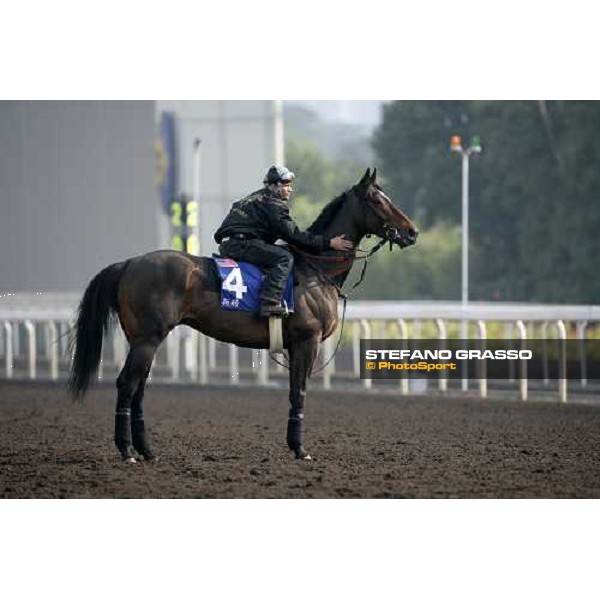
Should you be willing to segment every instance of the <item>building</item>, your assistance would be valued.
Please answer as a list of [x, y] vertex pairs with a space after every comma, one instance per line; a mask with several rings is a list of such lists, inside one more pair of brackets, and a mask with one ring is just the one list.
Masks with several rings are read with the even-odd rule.
[[[213, 252], [212, 232], [220, 222], [232, 201], [260, 186], [260, 178], [270, 164], [283, 158], [283, 139], [280, 104], [273, 101], [66, 101], [38, 102], [2, 101], [0, 107], [0, 293], [63, 291], [81, 291], [98, 271], [108, 264], [170, 245], [172, 235], [170, 215], [166, 212], [155, 185], [157, 127], [164, 112], [171, 113], [175, 124], [175, 196], [185, 193], [199, 200], [199, 229], [201, 252]], [[194, 141], [201, 139], [199, 168], [194, 166]]]

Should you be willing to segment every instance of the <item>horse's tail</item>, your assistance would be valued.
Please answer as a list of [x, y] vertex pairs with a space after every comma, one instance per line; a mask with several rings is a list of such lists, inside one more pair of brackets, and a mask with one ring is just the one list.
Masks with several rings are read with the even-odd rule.
[[127, 265], [127, 261], [108, 266], [95, 276], [89, 284], [79, 305], [74, 338], [70, 341], [76, 345], [68, 384], [70, 391], [75, 398], [80, 398], [85, 394], [91, 379], [97, 372], [101, 357], [103, 337], [111, 325], [110, 316], [118, 312], [118, 289], [120, 280]]

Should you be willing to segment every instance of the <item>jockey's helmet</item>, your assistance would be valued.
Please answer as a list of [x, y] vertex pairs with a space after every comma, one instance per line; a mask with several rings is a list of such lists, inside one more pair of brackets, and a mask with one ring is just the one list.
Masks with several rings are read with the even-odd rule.
[[266, 174], [263, 182], [266, 184], [289, 183], [295, 178], [295, 174], [291, 171], [285, 167], [273, 165], [269, 169]]

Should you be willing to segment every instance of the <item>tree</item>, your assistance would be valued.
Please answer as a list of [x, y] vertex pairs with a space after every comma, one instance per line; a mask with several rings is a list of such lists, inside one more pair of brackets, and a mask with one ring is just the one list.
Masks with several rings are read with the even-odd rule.
[[468, 132], [469, 118], [465, 102], [448, 102], [439, 101], [431, 102], [403, 101], [384, 105], [382, 125], [374, 131], [373, 144], [387, 188], [391, 194], [408, 213], [422, 227], [429, 227], [439, 221], [460, 222], [460, 180], [456, 176], [456, 165], [449, 159], [448, 144], [451, 133]]
[[[410, 248], [400, 253], [396, 247], [392, 253], [382, 250], [372, 258], [363, 286], [352, 292], [353, 297], [365, 299], [455, 299], [459, 297], [460, 237], [458, 228], [438, 220], [434, 226], [420, 236], [417, 248]], [[306, 228], [316, 217], [325, 204], [358, 181], [367, 166], [352, 158], [337, 158], [327, 157], [314, 141], [295, 136], [286, 129], [286, 165], [296, 172], [295, 193], [291, 206], [291, 212], [300, 226]], [[348, 288], [358, 279], [362, 263], [358, 260], [348, 280]], [[364, 241], [362, 245], [365, 249], [376, 242]], [[309, 129], [313, 121], [308, 119]]]
[[561, 302], [598, 302], [600, 288], [595, 274], [600, 243], [597, 233], [600, 222], [600, 212], [597, 205], [600, 189], [600, 178], [597, 167], [600, 154], [596, 140], [600, 131], [600, 104], [596, 102], [470, 102], [472, 121], [485, 141], [485, 152], [475, 176], [476, 186], [474, 190], [477, 198], [473, 211], [473, 235], [479, 240], [481, 249], [479, 267], [475, 272], [475, 280], [480, 289], [496, 288], [503, 299]]
[[442, 222], [460, 224], [461, 165], [448, 151], [448, 141], [451, 134], [460, 133], [468, 144], [471, 132], [478, 134], [483, 141], [484, 153], [471, 161], [470, 194], [470, 279], [471, 297], [520, 301], [597, 302], [600, 297], [600, 281], [596, 275], [600, 241], [599, 231], [600, 165], [600, 103], [528, 101], [509, 102], [483, 101], [453, 102], [396, 102], [385, 106], [383, 122], [374, 135], [374, 146], [391, 193], [423, 230]]
[[[396, 246], [391, 253], [384, 247], [372, 258], [367, 270], [363, 285], [352, 292], [352, 297], [359, 299], [404, 300], [416, 299], [423, 300], [457, 300], [460, 296], [460, 228], [441, 222], [422, 232], [416, 245], [400, 251]], [[357, 261], [348, 280], [350, 284], [357, 280], [363, 265], [362, 261]]]
[[306, 227], [315, 219], [319, 212], [326, 204], [360, 179], [365, 167], [349, 159], [327, 159], [314, 143], [287, 139], [285, 149], [287, 166], [296, 173], [296, 179], [294, 185], [295, 192], [291, 206], [291, 210], [300, 227]]

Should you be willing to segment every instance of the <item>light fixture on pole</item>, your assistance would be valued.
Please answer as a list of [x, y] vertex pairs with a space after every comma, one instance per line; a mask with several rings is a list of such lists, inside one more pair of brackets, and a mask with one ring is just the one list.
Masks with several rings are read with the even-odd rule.
[[[461, 299], [463, 310], [465, 310], [469, 300], [468, 259], [468, 247], [469, 239], [468, 235], [469, 215], [469, 159], [471, 155], [481, 153], [482, 149], [479, 137], [477, 136], [472, 137], [470, 145], [464, 149], [461, 136], [455, 135], [451, 137], [450, 146], [451, 151], [461, 154], [462, 158], [462, 245], [461, 278]], [[468, 337], [467, 320], [465, 318], [461, 323], [461, 339], [466, 340]], [[468, 391], [468, 380], [465, 362], [465, 370], [463, 371], [462, 386], [463, 391]]]

